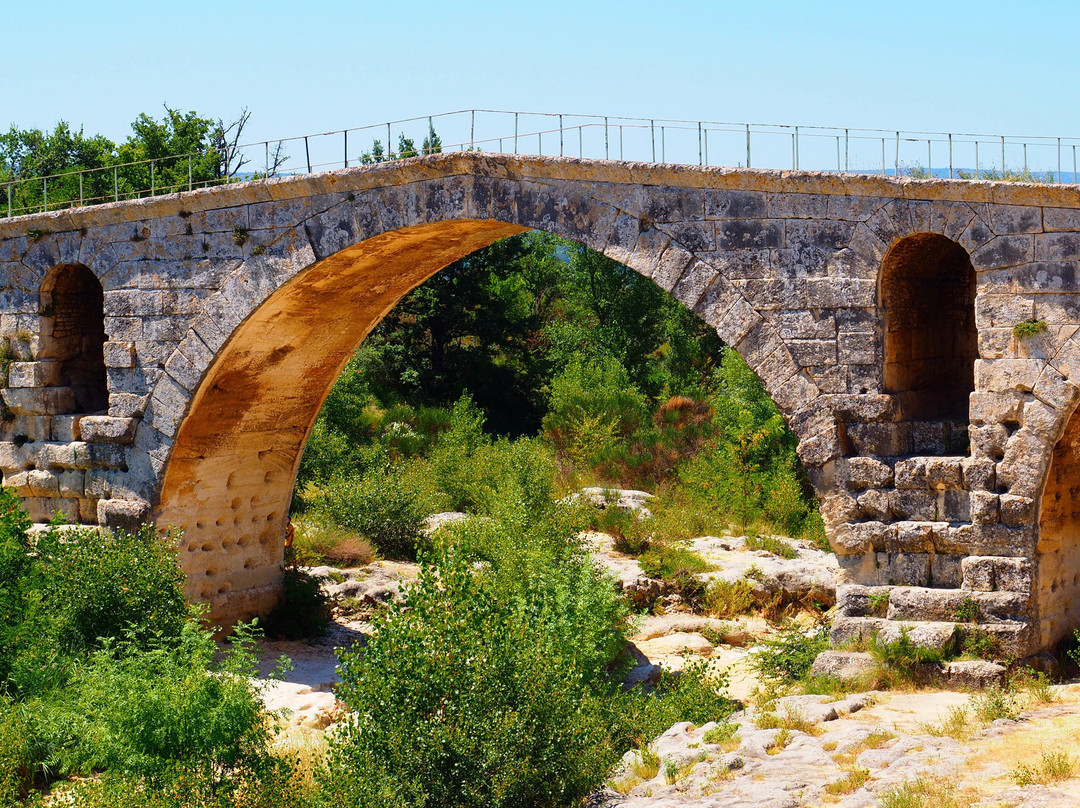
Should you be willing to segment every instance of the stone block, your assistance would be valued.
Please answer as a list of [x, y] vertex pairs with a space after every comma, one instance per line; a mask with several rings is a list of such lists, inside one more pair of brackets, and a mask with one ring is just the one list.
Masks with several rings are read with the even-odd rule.
[[1003, 686], [1006, 680], [1007, 670], [1004, 666], [997, 663], [983, 660], [961, 660], [946, 663], [946, 677], [950, 686], [966, 689], [980, 690], [992, 686]]
[[883, 645], [890, 645], [900, 641], [904, 636], [915, 646], [947, 654], [955, 647], [957, 636], [956, 624], [951, 622], [907, 621], [885, 621], [877, 635], [877, 642]]
[[939, 492], [937, 493], [936, 514], [935, 519], [950, 522], [967, 522], [971, 521], [969, 492], [962, 490], [953, 489]]
[[108, 341], [103, 345], [104, 355], [104, 360], [107, 367], [118, 368], [130, 368], [134, 367], [135, 357], [134, 344], [131, 342], [124, 342]]
[[927, 490], [928, 486], [926, 476], [927, 457], [916, 457], [897, 461], [895, 465], [895, 485], [897, 489]]
[[962, 465], [964, 480], [964, 487], [970, 491], [994, 491], [996, 487], [996, 463], [991, 459], [984, 457], [972, 457], [963, 459]]
[[80, 440], [80, 430], [79, 426], [82, 416], [78, 415], [58, 415], [51, 418], [49, 440], [59, 442], [71, 442]]
[[150, 394], [111, 393], [109, 400], [109, 415], [113, 417], [141, 417], [144, 413], [150, 398]]
[[849, 617], [873, 616], [880, 617], [885, 617], [891, 588], [880, 586], [865, 586], [854, 584], [837, 586], [837, 612], [840, 616]]
[[970, 500], [970, 514], [972, 523], [980, 525], [995, 524], [999, 519], [999, 500], [998, 495], [985, 491], [974, 491], [969, 494]]
[[29, 484], [29, 472], [25, 471], [18, 472], [3, 472], [3, 486], [14, 489], [16, 494], [21, 497], [33, 496]]
[[976, 390], [984, 392], [1007, 392], [1011, 391], [1028, 392], [1033, 390], [1046, 364], [1044, 360], [1028, 358], [1021, 359], [977, 359], [975, 363], [975, 378]]
[[19, 445], [9, 442], [0, 442], [0, 469], [6, 473], [25, 470], [35, 465], [33, 458], [35, 451], [34, 444]]
[[138, 422], [136, 418], [121, 418], [109, 416], [87, 416], [82, 418], [80, 425], [82, 440], [88, 443], [107, 443], [128, 445], [132, 443]]
[[952, 588], [960, 588], [962, 580], [962, 571], [961, 566], [962, 556], [955, 555], [933, 554], [931, 558], [931, 582], [935, 587]]
[[1006, 494], [1001, 494], [1000, 501], [1001, 521], [1006, 525], [1013, 527], [1028, 526], [1033, 525], [1035, 517], [1035, 500], [1029, 497]]
[[114, 529], [133, 531], [137, 530], [150, 518], [150, 508], [149, 503], [142, 501], [120, 500], [99, 500], [97, 504], [97, 521], [100, 525]]
[[34, 469], [27, 472], [27, 486], [34, 497], [54, 497], [60, 494], [59, 480], [57, 476], [49, 471], [37, 469]]
[[844, 681], [856, 681], [862, 677], [870, 675], [877, 669], [877, 662], [872, 654], [864, 652], [849, 652], [828, 650], [821, 653], [816, 657], [810, 671], [811, 677], [826, 676]]
[[866, 522], [843, 522], [828, 533], [830, 545], [838, 557], [853, 556], [862, 557], [876, 549], [884, 548], [891, 537], [893, 529], [891, 525], [875, 521]]
[[938, 490], [957, 489], [962, 487], [962, 464], [963, 458], [957, 457], [939, 457], [937, 458], [927, 458], [925, 466], [926, 482], [930, 487]]
[[934, 527], [933, 523], [923, 522], [902, 521], [895, 524], [892, 540], [886, 548], [888, 553], [927, 553], [933, 549], [933, 539]]
[[994, 461], [999, 461], [1004, 457], [1005, 449], [1009, 436], [1005, 427], [997, 424], [982, 426], [973, 426], [969, 428], [969, 436], [973, 457], [982, 458], [988, 458]]
[[0, 392], [9, 409], [17, 415], [43, 415], [70, 412], [75, 409], [74, 391], [67, 387], [39, 387], [37, 388], [27, 388], [5, 389]]
[[85, 483], [84, 474], [81, 470], [65, 469], [57, 473], [57, 477], [60, 495], [64, 497], [81, 499], [85, 494]]
[[880, 618], [864, 617], [837, 617], [833, 622], [830, 631], [830, 645], [840, 648], [856, 643], [870, 642], [889, 621]]
[[860, 494], [857, 499], [857, 503], [864, 516], [875, 520], [888, 521], [892, 519], [895, 509], [896, 492], [891, 490], [871, 489]]
[[973, 603], [976, 609], [976, 617], [979, 621], [1008, 620], [1022, 616], [1028, 605], [1027, 594], [1003, 591], [991, 592], [968, 590], [914, 587], [897, 587], [892, 592], [889, 603], [888, 620], [901, 620], [958, 621], [963, 610]]
[[60, 363], [55, 360], [42, 360], [31, 362], [11, 362], [8, 373], [8, 387], [15, 388], [53, 387], [60, 386]]
[[894, 507], [898, 518], [922, 521], [936, 521], [942, 518], [937, 497], [934, 492], [927, 490], [897, 490]]
[[1020, 558], [989, 556], [967, 556], [961, 561], [962, 577], [962, 587], [966, 590], [984, 591], [988, 592], [1000, 590], [1025, 593], [1030, 593], [1032, 586], [1032, 562], [1026, 558]]
[[848, 486], [855, 490], [862, 490], [874, 488], [886, 488], [892, 486], [894, 473], [892, 466], [878, 459], [870, 457], [854, 457], [845, 459], [844, 463]]

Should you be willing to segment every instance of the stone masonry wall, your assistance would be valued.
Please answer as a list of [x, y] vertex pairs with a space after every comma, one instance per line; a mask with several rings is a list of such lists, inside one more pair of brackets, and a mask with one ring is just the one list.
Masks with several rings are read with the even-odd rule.
[[[1039, 554], [1040, 541], [1073, 542], [1061, 519], [1039, 527], [1040, 501], [1053, 450], [1079, 399], [1080, 345], [1072, 339], [1080, 323], [1080, 195], [1075, 188], [678, 167], [484, 155], [441, 155], [305, 177], [277, 179], [170, 197], [0, 221], [0, 330], [19, 354], [2, 395], [9, 412], [0, 430], [0, 468], [39, 520], [56, 507], [70, 518], [116, 527], [148, 517], [186, 530], [181, 552], [192, 597], [208, 600], [220, 620], [245, 616], [271, 604], [279, 586], [281, 549], [296, 465], [319, 406], [347, 356], [398, 298], [450, 261], [515, 231], [544, 228], [602, 251], [653, 280], [705, 319], [756, 370], [800, 440], [800, 453], [820, 498], [829, 537], [853, 583], [842, 591], [835, 641], [916, 622], [928, 634], [951, 632], [959, 605], [971, 599], [985, 625], [1019, 654], [1050, 645], [1066, 628], [1048, 614], [1059, 605], [1038, 583], [1059, 578], [1076, 552]], [[881, 266], [892, 248], [914, 234], [938, 234], [967, 253], [977, 277], [974, 310], [979, 352], [967, 419], [910, 420], [885, 387]], [[41, 283], [50, 269], [67, 263], [87, 266], [104, 286], [108, 415], [70, 414], [71, 399], [41, 350]], [[1033, 317], [1047, 322], [1047, 331], [1027, 341], [1012, 337], [1013, 324]], [[871, 594], [890, 591], [887, 610]]]

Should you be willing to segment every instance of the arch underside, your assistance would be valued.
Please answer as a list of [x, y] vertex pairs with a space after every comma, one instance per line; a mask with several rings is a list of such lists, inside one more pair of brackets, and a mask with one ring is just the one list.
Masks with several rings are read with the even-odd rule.
[[521, 226], [493, 221], [456, 220], [412, 227], [375, 237], [312, 264], [277, 291], [237, 328], [229, 342], [219, 351], [190, 406], [174, 442], [155, 512], [156, 523], [184, 529], [180, 560], [188, 573], [188, 597], [211, 603], [211, 618], [225, 622], [265, 611], [274, 601], [280, 581], [283, 541], [296, 472], [306, 440], [326, 396], [353, 351], [401, 297], [452, 262], [505, 237], [527, 230]]

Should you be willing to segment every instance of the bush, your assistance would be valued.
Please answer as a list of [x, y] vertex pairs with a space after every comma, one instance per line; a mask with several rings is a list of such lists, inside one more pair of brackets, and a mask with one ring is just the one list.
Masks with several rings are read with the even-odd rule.
[[596, 616], [597, 598], [613, 609], [614, 593], [596, 589], [605, 583], [573, 572], [573, 568], [556, 564], [517, 597], [506, 597], [495, 575], [472, 570], [462, 557], [448, 550], [439, 559], [438, 573], [425, 565], [419, 581], [405, 592], [405, 608], [377, 618], [377, 630], [362, 654], [349, 652], [341, 656], [341, 697], [356, 714], [331, 743], [329, 769], [322, 781], [331, 793], [371, 805], [540, 806], [575, 805], [598, 785], [618, 756], [605, 729], [604, 703], [594, 690], [619, 638], [610, 632], [610, 621]]
[[705, 593], [702, 606], [706, 612], [717, 618], [725, 618], [747, 613], [753, 606], [753, 584], [744, 578], [733, 581], [729, 581], [725, 579], [717, 579], [709, 583]]
[[421, 522], [430, 513], [430, 505], [415, 482], [407, 477], [403, 466], [384, 463], [375, 465], [358, 478], [339, 478], [328, 484], [315, 504], [316, 513], [332, 523], [359, 533], [370, 541], [387, 557], [412, 560], [416, 558], [417, 543], [421, 536]]
[[790, 625], [780, 629], [775, 638], [760, 641], [759, 647], [751, 656], [753, 665], [763, 678], [776, 682], [797, 682], [808, 677], [811, 667], [818, 654], [828, 648], [828, 630], [824, 627], [812, 633], [808, 634], [796, 626]]
[[648, 577], [666, 580], [673, 580], [678, 577], [691, 576], [713, 570], [712, 565], [695, 552], [684, 546], [677, 544], [669, 544], [652, 548], [638, 559], [641, 569]]

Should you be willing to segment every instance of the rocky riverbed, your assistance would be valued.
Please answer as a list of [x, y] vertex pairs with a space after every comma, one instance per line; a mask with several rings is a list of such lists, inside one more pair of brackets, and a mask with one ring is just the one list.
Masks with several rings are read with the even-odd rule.
[[[629, 751], [605, 788], [589, 801], [596, 808], [672, 808], [676, 806], [786, 808], [833, 805], [849, 808], [876, 807], [893, 788], [930, 789], [934, 794], [912, 806], [1041, 806], [1059, 808], [1080, 806], [1080, 779], [1018, 785], [1018, 766], [1029, 766], [1035, 773], [1046, 754], [1063, 750], [1071, 754], [1080, 738], [1080, 685], [1055, 687], [1056, 702], [1029, 707], [1014, 720], [999, 719], [959, 740], [941, 731], [956, 711], [969, 703], [970, 694], [955, 691], [873, 692], [843, 696], [787, 696], [759, 710], [750, 698], [760, 684], [747, 660], [757, 642], [774, 630], [759, 616], [724, 621], [680, 611], [676, 599], [662, 613], [640, 617], [632, 639], [639, 665], [632, 675], [645, 682], [660, 665], [678, 670], [686, 653], [711, 658], [729, 675], [729, 693], [748, 707], [731, 717], [731, 728], [677, 724], [647, 746], [646, 760], [640, 751]], [[263, 697], [268, 709], [283, 711], [284, 743], [319, 744], [322, 734], [345, 715], [345, 708], [334, 696], [336, 648], [363, 645], [371, 628], [366, 619], [377, 606], [398, 596], [399, 588], [417, 575], [416, 565], [378, 561], [358, 569], [315, 568], [335, 602], [335, 619], [327, 636], [312, 642], [264, 642], [264, 675], [282, 653], [292, 659], [293, 667], [282, 680], [267, 681]], [[717, 568], [704, 577], [743, 578], [749, 569], [763, 586], [791, 591], [835, 592], [840, 574], [830, 554], [796, 543], [798, 558], [789, 560], [746, 548], [740, 537], [705, 537], [690, 544]], [[636, 560], [615, 552], [610, 536], [588, 535], [597, 563], [610, 572], [629, 595], [648, 589], [650, 597], [664, 604], [663, 584], [645, 576]]]

